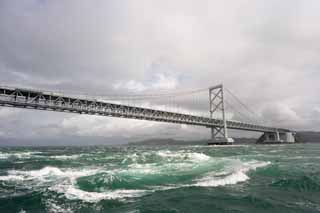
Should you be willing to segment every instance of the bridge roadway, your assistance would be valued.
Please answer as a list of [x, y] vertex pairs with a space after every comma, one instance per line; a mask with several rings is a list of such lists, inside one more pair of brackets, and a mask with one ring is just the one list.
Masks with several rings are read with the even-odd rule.
[[[0, 106], [23, 108], [41, 110], [64, 112], [106, 116], [134, 119], [155, 121], [162, 122], [175, 123], [207, 127], [209, 128], [214, 127], [223, 127], [223, 120], [206, 117], [192, 115], [145, 108], [120, 104], [110, 103], [103, 101], [90, 98], [70, 96], [55, 92], [40, 91], [29, 89], [7, 87], [5, 86], [0, 86]], [[233, 129], [260, 132], [280, 132], [278, 133], [290, 132], [290, 130], [281, 128], [263, 126], [254, 124], [238, 122], [239, 121], [227, 121], [227, 129]]]

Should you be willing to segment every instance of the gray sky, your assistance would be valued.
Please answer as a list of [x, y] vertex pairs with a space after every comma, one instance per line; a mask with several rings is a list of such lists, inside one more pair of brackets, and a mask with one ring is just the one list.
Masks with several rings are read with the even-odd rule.
[[[273, 125], [294, 129], [320, 130], [320, 109], [318, 92], [320, 88], [320, 2], [316, 0], [303, 1], [295, 0], [240, 0], [228, 1], [164, 0], [159, 1], [145, 0], [98, 0], [91, 1], [1, 0], [0, 5], [0, 84], [94, 94], [137, 93], [196, 89], [222, 83]], [[152, 137], [197, 138], [208, 137], [208, 129], [152, 122], [59, 113], [32, 111], [4, 108], [0, 108], [0, 137], [31, 138], [42, 138], [79, 136], [106, 137], [108, 142], [121, 138], [129, 138], [140, 139]]]

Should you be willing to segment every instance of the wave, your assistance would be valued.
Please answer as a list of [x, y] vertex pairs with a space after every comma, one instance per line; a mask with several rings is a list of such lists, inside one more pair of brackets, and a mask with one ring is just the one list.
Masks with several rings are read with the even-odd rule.
[[169, 159], [172, 158], [177, 160], [181, 160], [181, 159], [185, 160], [189, 160], [197, 162], [204, 161], [208, 161], [211, 157], [202, 153], [188, 152], [182, 151], [176, 152], [174, 152], [167, 150], [163, 151], [158, 151], [156, 154], [163, 158]]
[[46, 201], [45, 199], [45, 204], [48, 211], [48, 212], [55, 213], [62, 213], [60, 212], [67, 213], [73, 213], [74, 211], [69, 207], [63, 206], [65, 205], [58, 204], [54, 201], [56, 200], [51, 199], [47, 199]]
[[44, 188], [59, 194], [63, 194], [67, 199], [74, 200], [81, 200], [86, 202], [95, 203], [104, 200], [111, 200], [115, 199], [123, 201], [130, 198], [140, 197], [153, 192], [161, 190], [168, 190], [185, 187], [214, 187], [235, 184], [249, 180], [248, 172], [258, 168], [267, 166], [271, 162], [253, 161], [244, 162], [239, 159], [229, 158], [217, 158], [209, 156], [203, 153], [191, 152], [187, 150], [174, 152], [167, 150], [155, 151], [131, 154], [126, 155], [127, 163], [121, 163], [116, 167], [111, 169], [106, 166], [77, 168], [60, 168], [48, 166], [38, 170], [25, 171], [21, 170], [11, 170], [7, 171], [7, 175], [0, 176], [0, 181], [9, 181], [14, 182], [17, 187], [26, 187], [26, 185], [30, 185], [36, 188]]
[[43, 153], [41, 152], [14, 152], [10, 153], [4, 152], [0, 152], [0, 160], [3, 159], [5, 160], [10, 158], [27, 159], [35, 157], [44, 157], [39, 155], [39, 154]]
[[64, 160], [77, 159], [84, 156], [84, 154], [77, 154], [75, 155], [62, 155], [50, 156], [50, 158], [61, 160]]
[[157, 163], [162, 161], [167, 162], [173, 162], [180, 161], [178, 162], [187, 161], [191, 161], [195, 162], [206, 161], [210, 159], [211, 159], [211, 157], [203, 153], [191, 152], [186, 150], [180, 151], [161, 150], [159, 151], [137, 152], [131, 154], [127, 156], [123, 159], [121, 163], [124, 164], [137, 164], [150, 163], [154, 162]]
[[[151, 190], [146, 192], [162, 190], [167, 190], [185, 187], [190, 187], [194, 186], [201, 187], [212, 187], [228, 185], [246, 181], [250, 179], [247, 173], [258, 168], [268, 166], [270, 162], [253, 161], [243, 162], [238, 159], [232, 159], [222, 158], [224, 159], [211, 158], [210, 160], [198, 165], [183, 162], [179, 163], [155, 164], [133, 164], [126, 168], [111, 172], [99, 173], [93, 176], [81, 178], [77, 181], [80, 188], [86, 191], [95, 191], [103, 189], [114, 189], [125, 188]], [[187, 182], [184, 185], [183, 182]]]
[[139, 197], [145, 195], [147, 192], [147, 190], [112, 190], [101, 192], [90, 192], [79, 189], [73, 185], [56, 185], [54, 186], [49, 188], [49, 190], [64, 194], [64, 195], [67, 199], [74, 200], [81, 200], [87, 202], [94, 203], [98, 202], [102, 200], [113, 200], [115, 199], [124, 201], [127, 198]]
[[91, 175], [97, 172], [99, 170], [97, 169], [86, 169], [80, 170], [70, 169], [64, 170], [64, 171], [56, 167], [47, 166], [39, 170], [24, 171], [18, 170], [12, 170], [8, 171], [8, 176], [0, 176], [0, 178], [10, 180], [10, 177], [14, 179], [23, 180], [42, 180], [42, 181], [55, 179], [60, 178], [66, 178], [75, 179], [82, 176], [86, 176]]
[[6, 160], [7, 159], [13, 158], [20, 159], [41, 158], [48, 157], [52, 159], [65, 160], [73, 159], [77, 159], [88, 155], [86, 154], [82, 154], [66, 155], [62, 155], [46, 156], [42, 155], [41, 156], [42, 152], [14, 152], [10, 153], [4, 152], [0, 152], [0, 160], [2, 159]]
[[237, 183], [246, 181], [250, 179], [248, 175], [246, 174], [251, 170], [255, 170], [258, 168], [267, 166], [271, 164], [270, 162], [266, 162], [250, 161], [252, 162], [247, 162], [242, 164], [241, 166], [237, 166], [231, 169], [232, 171], [228, 173], [225, 172], [221, 174], [211, 173], [210, 173], [206, 176], [198, 180], [193, 186], [211, 187], [222, 186], [233, 184], [237, 184]]
[[62, 193], [66, 198], [71, 200], [76, 199], [82, 200], [88, 202], [97, 202], [101, 200], [110, 199], [122, 199], [135, 197], [143, 195], [145, 192], [145, 190], [112, 190], [101, 192], [90, 192], [82, 190], [77, 187], [76, 181], [78, 178], [93, 175], [101, 171], [101, 169], [90, 169], [76, 170], [72, 169], [64, 170], [54, 167], [45, 167], [39, 170], [25, 171], [20, 171], [14, 170], [8, 171], [8, 175], [4, 176], [0, 176], [0, 181], [33, 181], [33, 186], [38, 185], [46, 186], [48, 182], [49, 183], [54, 183], [48, 189], [57, 193]]

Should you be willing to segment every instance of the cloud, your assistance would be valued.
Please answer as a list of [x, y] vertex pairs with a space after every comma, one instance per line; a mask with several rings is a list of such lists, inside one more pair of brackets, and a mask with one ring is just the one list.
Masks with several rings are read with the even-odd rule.
[[[290, 120], [289, 126], [293, 128], [317, 129], [318, 122], [313, 119], [313, 109], [319, 106], [318, 92], [320, 88], [319, 81], [320, 28], [318, 24], [320, 5], [319, 1], [283, 0], [258, 1], [254, 2], [248, 0], [230, 1], [197, 1], [193, 0], [159, 1], [106, 1], [98, 0], [93, 2], [74, 0], [65, 2], [28, 0], [23, 2], [16, 0], [5, 0], [0, 2], [0, 68], [1, 84], [64, 91], [68, 93], [105, 94], [127, 94], [131, 93], [180, 91], [208, 87], [222, 82], [249, 106], [270, 121], [270, 125], [277, 125], [280, 120]], [[2, 122], [1, 126], [6, 134], [19, 135], [19, 127], [32, 123], [28, 128], [35, 134], [44, 134], [46, 127], [52, 135], [65, 134], [66, 130], [74, 129], [83, 135], [99, 134], [105, 131], [111, 131], [109, 126], [99, 125], [103, 121], [70, 114], [55, 115], [31, 111], [17, 115], [5, 113], [11, 122]], [[177, 105], [186, 110], [200, 111], [204, 114], [208, 113], [207, 91], [201, 97], [185, 96], [176, 99]], [[129, 128], [124, 121], [117, 124], [117, 119], [110, 119], [108, 125], [127, 130], [126, 134], [134, 136], [138, 128], [149, 125], [148, 122], [137, 123], [137, 128]], [[154, 129], [166, 129], [167, 125], [153, 125]], [[85, 128], [87, 123], [94, 122], [95, 128]], [[160, 100], [156, 104], [164, 106], [168, 100]], [[78, 124], [66, 125], [74, 118]], [[175, 134], [180, 134], [181, 129], [178, 124]], [[197, 136], [202, 136], [202, 130], [198, 130]]]
[[296, 123], [301, 122], [301, 119], [295, 111], [287, 105], [282, 103], [277, 103], [267, 106], [266, 105], [263, 111], [262, 110], [262, 115], [265, 120], [270, 121], [270, 123], [276, 123], [281, 126], [285, 127], [293, 123]]
[[172, 76], [163, 74], [164, 73], [155, 73], [151, 80], [148, 80], [144, 82], [140, 82], [133, 80], [123, 81], [119, 81], [113, 84], [113, 89], [118, 90], [122, 90], [129, 91], [132, 93], [140, 93], [148, 90], [150, 91], [173, 90], [177, 88], [178, 84], [178, 82], [176, 78]]
[[113, 87], [115, 90], [120, 89], [124, 89], [128, 91], [139, 92], [145, 91], [146, 90], [146, 86], [140, 82], [138, 82], [134, 80], [130, 80], [126, 82], [120, 81], [113, 84]]
[[164, 74], [158, 73], [160, 74], [156, 74], [157, 78], [157, 82], [156, 80], [153, 84], [152, 82], [152, 88], [154, 89], [158, 89], [163, 90], [163, 89], [167, 90], [171, 90], [176, 89], [178, 84], [177, 80], [173, 77], [169, 76], [165, 76]]

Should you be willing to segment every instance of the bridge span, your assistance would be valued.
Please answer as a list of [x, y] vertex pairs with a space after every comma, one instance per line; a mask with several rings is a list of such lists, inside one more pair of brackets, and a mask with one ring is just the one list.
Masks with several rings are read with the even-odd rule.
[[[106, 116], [153, 121], [183, 124], [206, 127], [211, 129], [212, 141], [213, 144], [218, 144], [233, 143], [232, 139], [228, 137], [227, 129], [231, 129], [251, 131], [264, 133], [259, 141], [266, 142], [294, 142], [294, 137], [292, 131], [287, 129], [260, 125], [230, 120], [226, 120], [224, 109], [223, 84], [209, 88], [210, 113], [210, 117], [198, 116], [189, 114], [172, 112], [122, 104], [110, 103], [105, 101], [92, 98], [87, 98], [61, 94], [56, 92], [52, 92], [30, 89], [2, 86], [0, 86], [0, 106], [52, 111]], [[222, 111], [223, 119], [215, 119], [211, 115], [218, 110]]]

